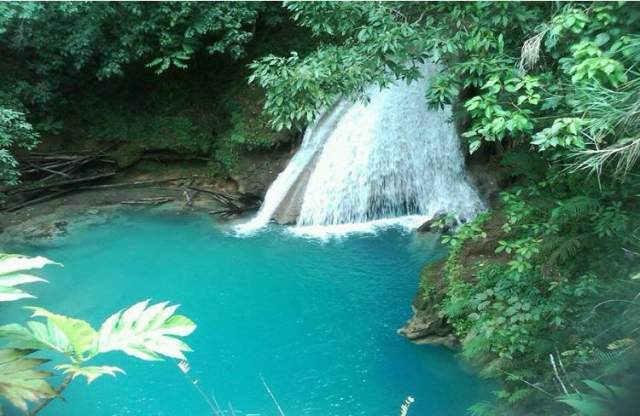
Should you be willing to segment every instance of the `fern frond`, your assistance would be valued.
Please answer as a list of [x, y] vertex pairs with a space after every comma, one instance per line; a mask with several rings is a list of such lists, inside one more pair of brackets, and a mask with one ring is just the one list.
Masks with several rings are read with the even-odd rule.
[[547, 265], [559, 265], [567, 261], [575, 258], [581, 248], [588, 242], [586, 233], [575, 236], [571, 236], [557, 237], [552, 243], [557, 246], [551, 250], [547, 251], [549, 254], [547, 258]]
[[498, 409], [495, 404], [485, 401], [474, 404], [466, 412], [468, 416], [495, 416], [499, 415]]
[[599, 202], [597, 199], [582, 195], [579, 195], [557, 203], [557, 206], [551, 212], [551, 221], [561, 225], [580, 219], [585, 219], [595, 212], [600, 206]]

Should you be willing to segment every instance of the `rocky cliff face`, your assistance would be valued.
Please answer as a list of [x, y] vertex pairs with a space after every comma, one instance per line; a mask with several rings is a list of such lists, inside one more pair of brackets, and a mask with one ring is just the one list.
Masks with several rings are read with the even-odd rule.
[[273, 220], [280, 224], [286, 225], [295, 223], [300, 213], [305, 193], [309, 180], [317, 161], [319, 155], [317, 153], [309, 164], [300, 174], [287, 194], [281, 202], [273, 215]]
[[418, 344], [424, 344], [444, 346], [450, 348], [455, 349], [459, 346], [459, 342], [452, 329], [436, 308], [442, 296], [442, 291], [444, 287], [442, 280], [445, 264], [445, 260], [426, 265], [421, 272], [420, 281], [420, 286], [412, 304], [413, 316], [407, 321], [403, 327], [398, 330], [398, 334], [405, 336], [411, 341]]

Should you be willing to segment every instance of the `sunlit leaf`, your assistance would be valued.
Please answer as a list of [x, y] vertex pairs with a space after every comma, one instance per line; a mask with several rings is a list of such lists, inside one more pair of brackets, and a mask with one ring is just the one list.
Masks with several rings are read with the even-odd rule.
[[84, 376], [87, 380], [87, 385], [97, 378], [103, 375], [108, 375], [116, 377], [117, 373], [126, 373], [121, 368], [112, 366], [87, 366], [83, 367], [72, 364], [64, 364], [58, 365], [55, 368], [63, 372], [63, 373], [72, 375], [72, 380], [79, 376]]
[[2, 254], [0, 257], [0, 276], [1, 276], [22, 271], [41, 268], [49, 264], [58, 264], [44, 257], [30, 257], [19, 255]]
[[113, 315], [104, 322], [99, 330], [98, 347], [98, 352], [104, 352], [116, 350], [120, 350], [128, 354], [144, 360], [160, 360], [162, 355], [178, 359], [185, 359], [183, 351], [191, 351], [188, 345], [175, 337], [187, 336], [195, 330], [196, 326], [192, 321], [182, 315], [173, 315], [178, 306], [167, 306], [168, 302], [158, 303], [148, 307], [148, 300], [136, 304], [129, 308]]
[[14, 286], [23, 284], [37, 282], [47, 282], [43, 279], [29, 274], [20, 273], [23, 271], [32, 269], [41, 268], [48, 264], [57, 264], [52, 261], [43, 257], [31, 257], [16, 255], [0, 254], [0, 302], [13, 301], [28, 298], [34, 298], [34, 296]]
[[86, 354], [91, 355], [95, 354], [95, 350], [97, 338], [97, 334], [90, 324], [85, 321], [68, 317], [50, 312], [42, 308], [36, 307], [27, 308], [33, 310], [32, 317], [43, 317], [53, 324], [64, 334], [72, 348], [74, 353], [78, 357], [82, 357]]

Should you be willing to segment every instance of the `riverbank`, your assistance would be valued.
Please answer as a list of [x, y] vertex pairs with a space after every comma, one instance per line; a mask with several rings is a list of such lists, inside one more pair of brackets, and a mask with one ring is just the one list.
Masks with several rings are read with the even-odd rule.
[[270, 151], [243, 155], [236, 172], [227, 177], [212, 176], [206, 164], [143, 160], [123, 171], [111, 180], [90, 190], [73, 191], [59, 197], [11, 211], [6, 210], [0, 213], [0, 246], [10, 242], [26, 243], [37, 240], [50, 239], [63, 235], [77, 222], [86, 222], [89, 217], [98, 217], [103, 213], [121, 210], [138, 211], [152, 210], [179, 214], [190, 213], [218, 213], [226, 209], [215, 194], [226, 196], [249, 195], [261, 198], [268, 187], [286, 164], [294, 151], [289, 147], [280, 147]]

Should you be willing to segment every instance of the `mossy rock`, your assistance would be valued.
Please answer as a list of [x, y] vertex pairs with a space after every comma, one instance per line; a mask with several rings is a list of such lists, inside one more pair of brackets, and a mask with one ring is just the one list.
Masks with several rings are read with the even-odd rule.
[[119, 168], [127, 168], [132, 166], [136, 164], [141, 158], [144, 152], [143, 148], [136, 144], [127, 143], [125, 144], [121, 144], [117, 149], [112, 155], [116, 162]]
[[425, 310], [431, 305], [435, 305], [441, 300], [444, 295], [445, 286], [444, 282], [446, 263], [446, 258], [428, 263], [423, 267], [420, 273], [420, 278], [419, 289], [414, 300], [413, 305], [417, 310]]

